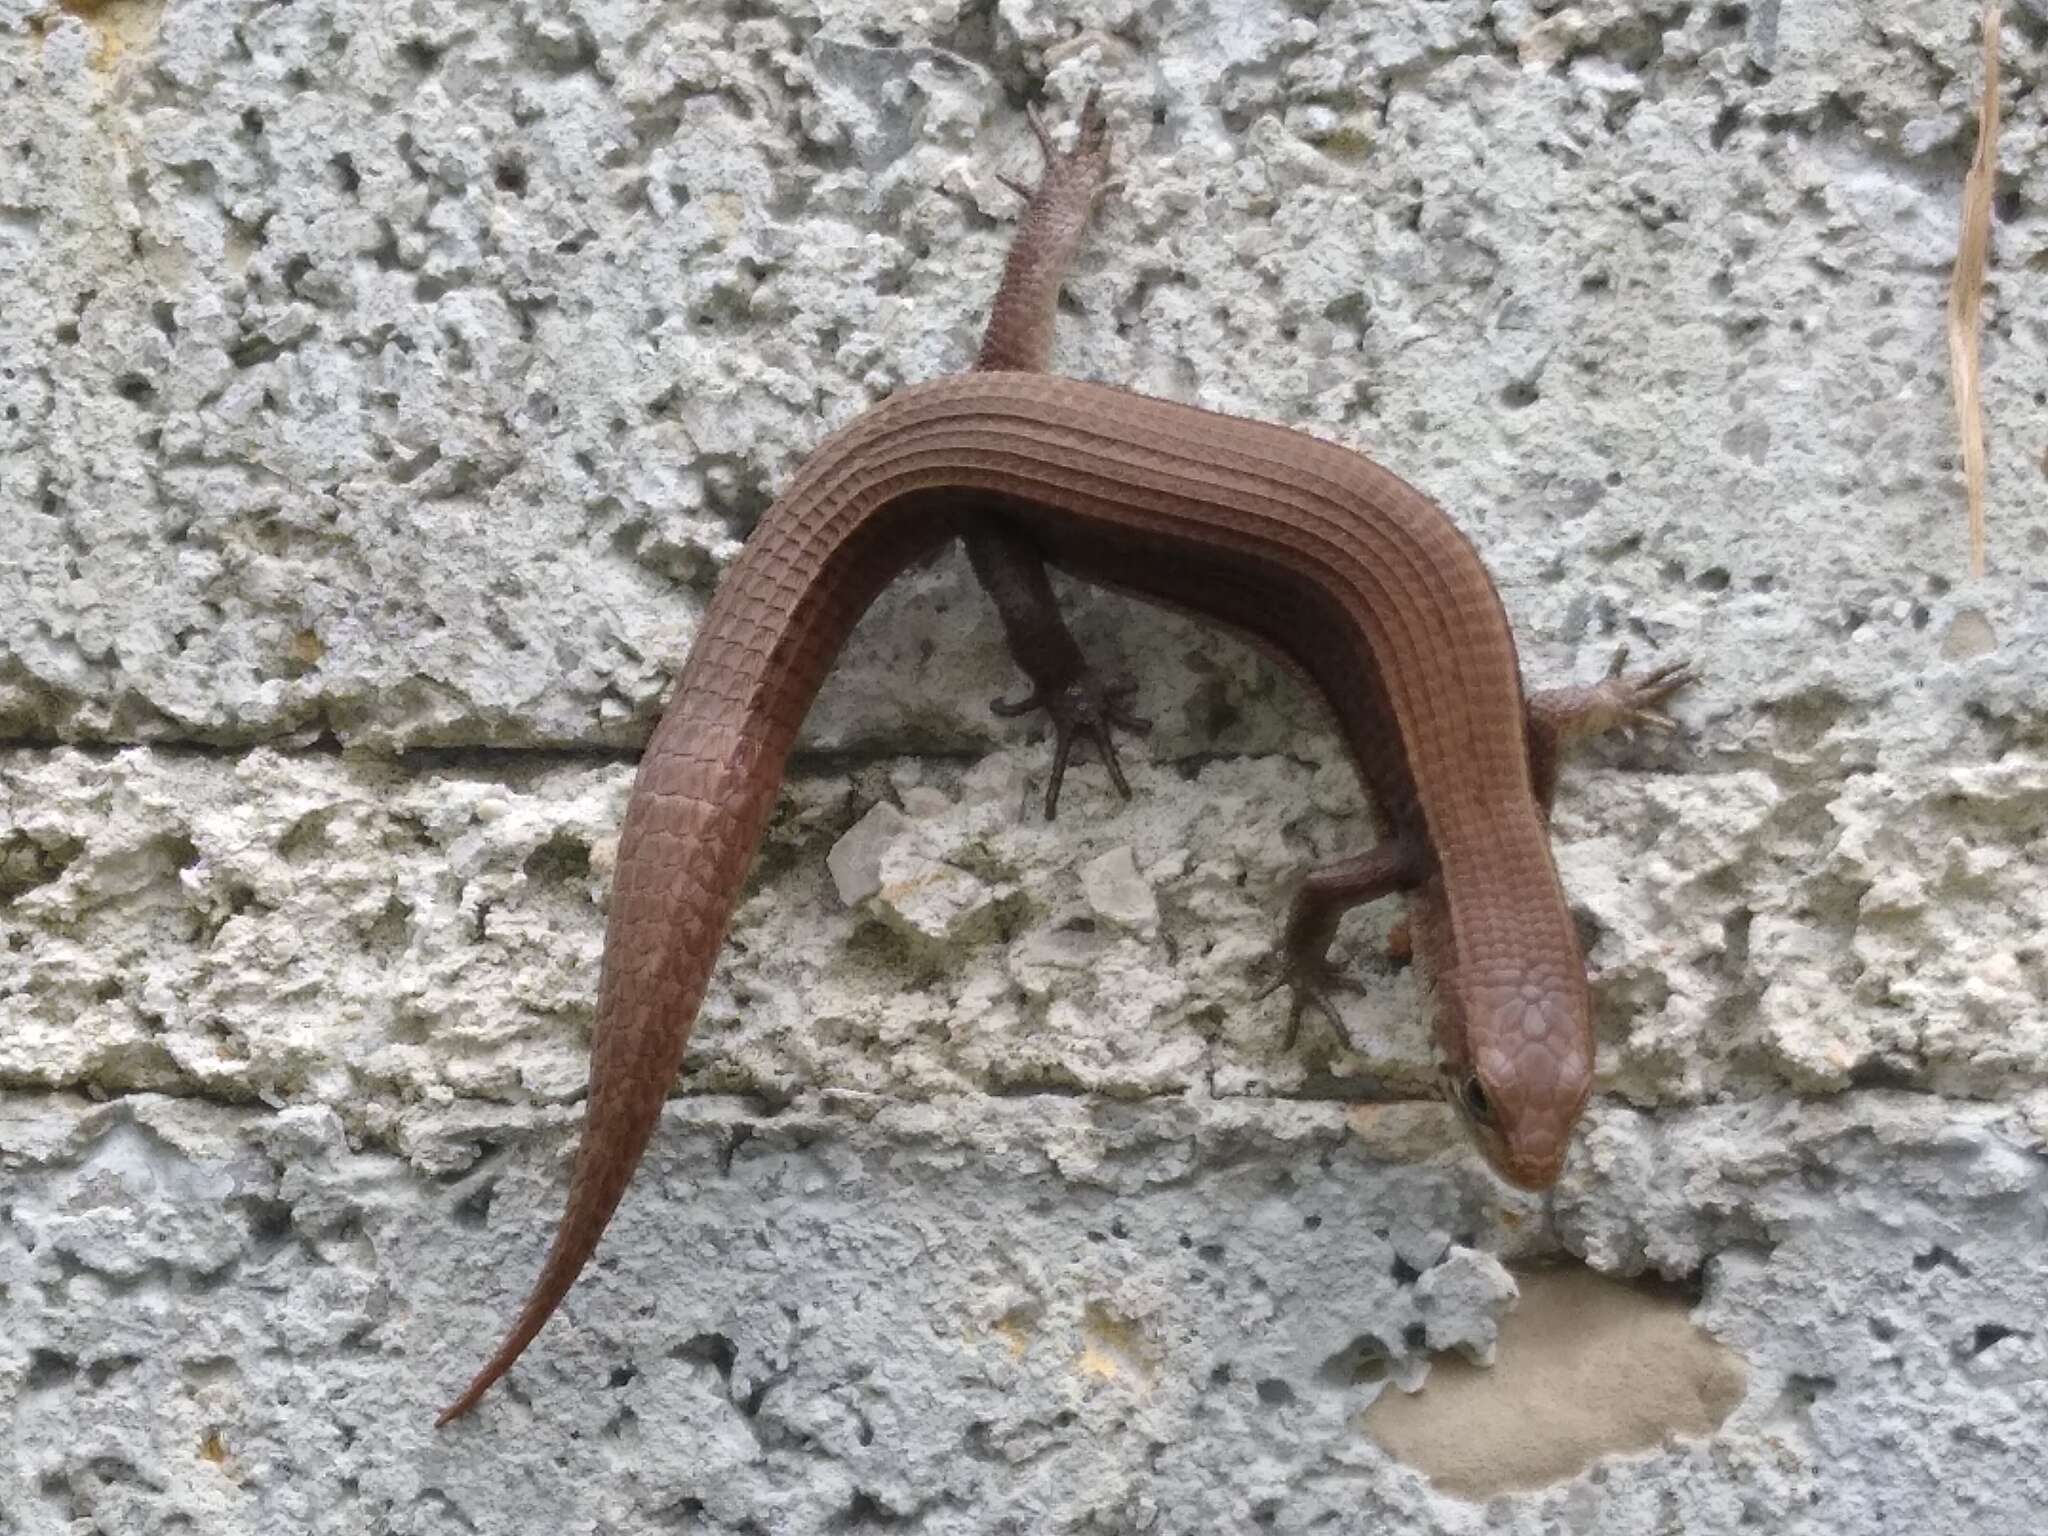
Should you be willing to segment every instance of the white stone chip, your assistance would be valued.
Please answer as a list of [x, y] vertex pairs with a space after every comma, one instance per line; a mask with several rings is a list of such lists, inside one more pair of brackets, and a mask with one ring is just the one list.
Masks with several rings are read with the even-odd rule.
[[838, 840], [827, 857], [827, 865], [842, 903], [852, 908], [879, 892], [882, 880], [881, 865], [884, 852], [911, 826], [908, 820], [894, 805], [884, 802], [877, 804]]
[[1156, 896], [1151, 885], [1137, 868], [1132, 850], [1126, 845], [1099, 856], [1084, 866], [1081, 873], [1084, 892], [1090, 906], [1099, 917], [1125, 927], [1143, 930], [1156, 929], [1159, 918]]

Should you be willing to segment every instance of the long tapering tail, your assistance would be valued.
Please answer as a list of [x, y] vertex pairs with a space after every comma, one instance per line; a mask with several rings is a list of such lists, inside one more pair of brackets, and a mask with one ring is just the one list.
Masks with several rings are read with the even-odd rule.
[[697, 719], [698, 699], [719, 694], [716, 675], [692, 680], [691, 673], [715, 673], [721, 646], [702, 646], [642, 762], [622, 830], [592, 1046], [586, 1119], [563, 1219], [533, 1289], [501, 1346], [460, 1396], [435, 1420], [438, 1428], [465, 1414], [510, 1367], [545, 1325], [592, 1255], [652, 1137], [722, 944], [734, 898], [757, 849], [779, 785], [788, 732], [754, 726]]

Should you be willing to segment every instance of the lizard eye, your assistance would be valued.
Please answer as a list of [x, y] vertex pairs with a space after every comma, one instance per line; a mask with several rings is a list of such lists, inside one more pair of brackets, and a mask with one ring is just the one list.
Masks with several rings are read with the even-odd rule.
[[1472, 1075], [1465, 1079], [1460, 1089], [1460, 1100], [1465, 1111], [1475, 1123], [1483, 1127], [1491, 1127], [1494, 1122], [1493, 1106], [1477, 1075]]

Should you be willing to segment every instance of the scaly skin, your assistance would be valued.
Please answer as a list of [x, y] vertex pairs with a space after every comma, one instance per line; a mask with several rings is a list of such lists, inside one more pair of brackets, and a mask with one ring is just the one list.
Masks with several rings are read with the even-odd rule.
[[[1398, 783], [1397, 814], [1415, 816], [1441, 895], [1447, 975], [1488, 1092], [1500, 1102], [1510, 1176], [1551, 1174], [1590, 1080], [1591, 1032], [1585, 973], [1532, 779], [1516, 650], [1499, 599], [1473, 547], [1431, 501], [1366, 458], [1299, 433], [1093, 385], [1027, 374], [971, 374], [907, 389], [868, 411], [818, 449], [761, 522], [708, 607], [679, 684], [639, 769], [620, 844], [593, 1043], [589, 1105], [566, 1215], [533, 1294], [503, 1347], [441, 1422], [463, 1413], [537, 1333], [590, 1255], [654, 1129], [801, 720], [848, 632], [884, 584], [955, 531], [962, 507], [994, 501], [1057, 563], [1080, 574], [1230, 618], [1284, 649], [1335, 704], [1353, 750]], [[1361, 680], [1370, 680], [1370, 707], [1355, 707]], [[1358, 725], [1392, 732], [1364, 740]]]
[[[1376, 848], [1309, 873], [1296, 897], [1282, 939], [1283, 966], [1296, 994], [1285, 1041], [1291, 1048], [1304, 1005], [1314, 1001], [1336, 1018], [1327, 996], [1336, 983], [1324, 958], [1343, 910], [1388, 894], [1407, 893], [1430, 940], [1447, 933], [1425, 838], [1421, 838], [1391, 729], [1372, 676], [1355, 670], [1331, 681], [1359, 767], [1374, 796], [1386, 837]], [[1056, 754], [1046, 793], [1045, 816], [1053, 818], [1067, 762], [1078, 738], [1095, 745], [1118, 792], [1128, 795], [1111, 727], [1142, 731], [1148, 726], [1119, 707], [1132, 685], [1105, 685], [1094, 673], [1058, 612], [1041, 553], [1027, 531], [997, 516], [970, 519], [963, 535], [976, 573], [997, 609], [1013, 656], [1035, 686], [1022, 704], [995, 706], [1002, 715], [1046, 708], [1055, 732]], [[1035, 110], [1029, 115], [1044, 167], [1035, 189], [1008, 182], [1026, 200], [975, 368], [1043, 372], [1050, 356], [1059, 290], [1106, 184], [1110, 158], [1106, 121], [1092, 92], [1080, 110], [1073, 149], [1060, 151]], [[1547, 817], [1564, 751], [1578, 738], [1639, 725], [1672, 728], [1654, 707], [1693, 678], [1682, 662], [1633, 680], [1622, 675], [1623, 651], [1602, 683], [1544, 691], [1529, 697], [1526, 725], [1535, 790]], [[1495, 1107], [1476, 1068], [1461, 995], [1443, 985], [1437, 990], [1437, 1032], [1445, 1093], [1496, 1170], [1515, 1183], [1539, 1188], [1555, 1181], [1564, 1143], [1539, 1153], [1534, 1135], [1523, 1137], [1519, 1154], [1495, 1124]], [[1284, 649], [1269, 635], [1276, 595], [1240, 578], [1180, 583], [1182, 608], [1241, 630], [1273, 650]], [[1573, 1121], [1585, 1096], [1575, 1071], [1560, 1069], [1547, 1111], [1531, 1119]], [[1508, 1076], [1523, 1103], [1537, 1095], [1536, 1074], [1518, 1072], [1516, 1060], [1496, 1058], [1490, 1070]], [[1456, 956], [1426, 942], [1417, 957], [1428, 978], [1456, 972]], [[1134, 592], [1149, 578], [1097, 569], [1098, 577]], [[1402, 930], [1403, 953], [1415, 954], [1413, 914]]]
[[[1328, 701], [1387, 826], [1390, 856], [1307, 900], [1310, 917], [1291, 953], [1320, 955], [1322, 916], [1390, 889], [1411, 892], [1417, 951], [1437, 977], [1439, 1042], [1452, 1033], [1463, 1098], [1474, 1084], [1486, 1097], [1482, 1145], [1507, 1177], [1538, 1187], [1554, 1179], [1591, 1079], [1591, 1026], [1583, 960], [1547, 842], [1547, 804], [1557, 750], [1595, 706], [1567, 702], [1554, 716], [1527, 716], [1515, 646], [1494, 587], [1471, 545], [1430, 500], [1367, 458], [1302, 434], [1093, 385], [1020, 373], [984, 372], [907, 389], [858, 418], [816, 450], [759, 525], [707, 609], [676, 691], [643, 756], [622, 830], [593, 1037], [588, 1110], [566, 1211], [539, 1278], [502, 1346], [437, 1423], [465, 1414], [539, 1332], [592, 1254], [654, 1131], [803, 716], [853, 625], [886, 583], [976, 518], [994, 514], [1040, 557], [1084, 577], [1228, 623], [1288, 657]], [[1600, 707], [1635, 710], [1625, 681]]]
[[[1106, 682], [1098, 676], [1070, 632], [1055, 602], [1043, 558], [1025, 528], [986, 512], [968, 517], [961, 534], [973, 569], [998, 614], [1012, 657], [1033, 685], [1024, 700], [993, 703], [994, 712], [1007, 718], [1043, 709], [1055, 735], [1055, 754], [1044, 799], [1044, 817], [1053, 820], [1068, 764], [1079, 741], [1093, 745], [1117, 792], [1128, 799], [1130, 791], [1116, 748], [1115, 729], [1144, 734], [1150, 725], [1124, 707], [1135, 686]], [[1035, 109], [1028, 114], [1044, 165], [1036, 189], [1003, 179], [1026, 200], [975, 365], [977, 371], [1044, 371], [1049, 363], [1058, 293], [1106, 184], [1110, 152], [1106, 120], [1092, 92], [1082, 104], [1073, 149], [1061, 152]]]

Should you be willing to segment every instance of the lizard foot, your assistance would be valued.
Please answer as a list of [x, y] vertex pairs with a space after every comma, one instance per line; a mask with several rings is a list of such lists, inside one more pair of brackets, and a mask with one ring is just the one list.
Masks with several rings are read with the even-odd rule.
[[997, 180], [1030, 203], [1054, 182], [1067, 177], [1077, 177], [1089, 190], [1085, 201], [1089, 206], [1111, 189], [1112, 181], [1106, 176], [1108, 147], [1107, 120], [1099, 104], [1098, 92], [1092, 88], [1082, 102], [1073, 149], [1061, 151], [1036, 103], [1026, 105], [1026, 116], [1041, 153], [1043, 168], [1039, 185], [1034, 187], [1017, 178], [998, 173]]
[[1600, 734], [1619, 729], [1632, 741], [1638, 728], [1667, 733], [1677, 730], [1677, 722], [1659, 706], [1683, 688], [1699, 680], [1701, 675], [1691, 661], [1682, 659], [1633, 676], [1624, 675], [1629, 648], [1624, 644], [1617, 648], [1604, 680], [1583, 690], [1581, 730], [1588, 734]]
[[1130, 713], [1126, 706], [1136, 690], [1135, 683], [1102, 684], [1089, 672], [1059, 689], [1037, 689], [1020, 701], [1008, 702], [999, 699], [991, 702], [991, 712], [1002, 718], [1014, 718], [1043, 709], [1055, 732], [1055, 755], [1045, 799], [1045, 818], [1054, 819], [1065, 774], [1080, 739], [1093, 742], [1119, 795], [1127, 800], [1132, 794], [1121, 765], [1111, 728], [1142, 736], [1151, 730], [1151, 721]]
[[1282, 1041], [1282, 1052], [1292, 1051], [1298, 1042], [1303, 1015], [1312, 1008], [1321, 1014], [1346, 1048], [1353, 1048], [1348, 1030], [1334, 1003], [1335, 993], [1364, 997], [1366, 988], [1338, 972], [1325, 957], [1296, 953], [1281, 959], [1279, 977], [1257, 994], [1254, 1000], [1260, 1002], [1285, 986], [1290, 992], [1290, 1007]]

